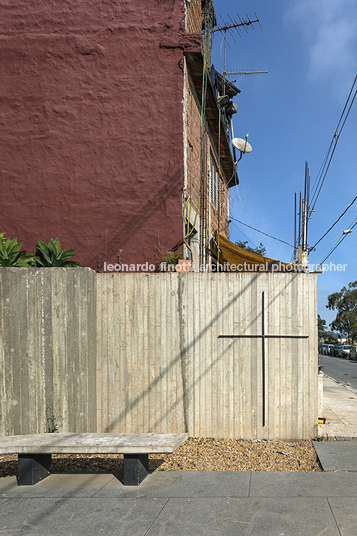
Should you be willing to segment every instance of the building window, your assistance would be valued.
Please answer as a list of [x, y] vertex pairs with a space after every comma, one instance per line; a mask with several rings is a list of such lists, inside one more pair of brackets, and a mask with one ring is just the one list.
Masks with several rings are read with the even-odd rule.
[[219, 199], [219, 175], [217, 167], [214, 160], [213, 156], [211, 154], [210, 159], [210, 185], [211, 199], [217, 208], [218, 207]]

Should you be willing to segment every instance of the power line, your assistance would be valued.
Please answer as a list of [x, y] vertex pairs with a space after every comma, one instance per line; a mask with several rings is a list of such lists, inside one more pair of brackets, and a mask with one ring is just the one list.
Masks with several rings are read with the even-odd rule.
[[[354, 94], [351, 102], [349, 103], [355, 85], [357, 80], [357, 76], [356, 76], [353, 83], [344, 107], [334, 134], [328, 150], [313, 187], [315, 189], [312, 195], [311, 206], [312, 204], [311, 212], [314, 210], [316, 203], [321, 191], [323, 185], [332, 160], [335, 151], [337, 146], [337, 143], [341, 134], [353, 104], [357, 94], [357, 89]], [[341, 121], [342, 124], [340, 128]]]
[[[353, 91], [357, 79], [356, 75], [349, 94], [342, 112], [337, 126], [328, 150], [322, 165], [319, 172], [318, 176], [314, 184], [314, 188], [317, 181], [316, 189], [311, 197], [315, 197], [313, 209], [315, 205], [325, 179], [328, 170], [339, 138], [351, 109], [357, 92], [355, 92], [354, 96], [351, 103], [349, 107], [345, 118], [339, 132], [338, 131], [341, 122], [344, 115]], [[334, 147], [331, 156], [330, 153], [334, 143]], [[327, 164], [327, 168], [324, 172], [324, 169]], [[323, 172], [324, 173], [323, 180], [322, 177]], [[317, 191], [318, 187], [320, 189]]]
[[315, 248], [322, 240], [332, 229], [340, 220], [348, 210], [354, 203], [357, 199], [357, 195], [350, 204], [345, 210], [333, 224], [319, 240], [310, 248], [309, 247], [309, 252], [313, 251]]
[[283, 243], [291, 247], [295, 247], [290, 244], [282, 240], [272, 236], [255, 228], [232, 217], [230, 219], [235, 221], [252, 229], [260, 233], [273, 239]]
[[[322, 175], [323, 170], [326, 165], [327, 161], [333, 145], [335, 140], [335, 147], [338, 140], [351, 108], [356, 94], [355, 95], [350, 106], [347, 114], [342, 126], [339, 135], [338, 130], [344, 114], [345, 112], [355, 84], [356, 82], [357, 76], [356, 76], [353, 83], [349, 94], [342, 112], [339, 121], [327, 152], [323, 162], [321, 166], [317, 177], [313, 186], [313, 190], [320, 174]], [[317, 190], [318, 184], [316, 190], [313, 195], [315, 195]], [[334, 155], [331, 155], [331, 159], [332, 157]]]
[[239, 228], [234, 222], [232, 222], [233, 224], [240, 233], [246, 238], [247, 238], [248, 241], [256, 248], [257, 248], [256, 244], [251, 241]]
[[[331, 256], [331, 255], [341, 243], [345, 238], [346, 238], [347, 234], [344, 234], [340, 241], [337, 244], [329, 253], [325, 258], [320, 264], [321, 266], [327, 259], [327, 258]], [[354, 221], [353, 225], [351, 224], [352, 225], [348, 228], [352, 230], [357, 224], [357, 217]]]

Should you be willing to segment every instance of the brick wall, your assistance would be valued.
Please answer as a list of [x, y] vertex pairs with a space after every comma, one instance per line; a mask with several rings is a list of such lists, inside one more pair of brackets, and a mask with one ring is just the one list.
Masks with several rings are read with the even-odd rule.
[[[185, 142], [186, 146], [186, 190], [187, 196], [192, 196], [192, 209], [196, 211], [198, 204], [201, 181], [201, 117], [200, 111], [201, 107], [201, 103], [198, 98], [190, 75], [186, 71], [186, 103], [185, 126], [186, 138]], [[216, 149], [209, 134], [207, 122], [206, 121], [203, 142], [203, 155], [204, 179], [200, 202], [200, 218], [208, 232], [208, 238], [210, 239], [218, 228], [218, 204], [220, 205], [220, 233], [228, 237], [229, 199], [229, 194], [225, 179], [222, 170], [220, 176], [220, 203], [215, 204], [212, 202], [210, 194], [210, 170], [211, 154], [214, 159], [217, 169], [219, 169], [219, 167]]]
[[202, 0], [186, 0], [186, 24], [187, 32], [192, 33], [201, 33], [202, 29], [201, 1]]
[[186, 71], [186, 115], [185, 119], [186, 127], [186, 143], [187, 165], [187, 193], [192, 197], [195, 208], [197, 207], [201, 178], [201, 166], [200, 162], [201, 142], [201, 123], [200, 104], [190, 78]]
[[[211, 213], [210, 220], [211, 223], [210, 228], [210, 232], [213, 236], [218, 228], [220, 233], [228, 238], [229, 232], [228, 222], [229, 216], [229, 192], [227, 187], [226, 182], [222, 174], [221, 173], [219, 186], [220, 190], [219, 202], [216, 206], [211, 199], [210, 202], [210, 209]], [[219, 169], [218, 162], [214, 155], [215, 162], [218, 170]], [[218, 213], [218, 209], [220, 212], [220, 221], [218, 224]]]

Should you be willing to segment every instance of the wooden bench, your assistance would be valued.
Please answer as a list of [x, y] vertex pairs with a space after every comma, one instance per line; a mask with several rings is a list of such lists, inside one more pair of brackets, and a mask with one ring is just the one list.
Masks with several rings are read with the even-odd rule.
[[51, 474], [51, 454], [124, 454], [124, 485], [139, 485], [148, 474], [148, 454], [165, 453], [173, 453], [188, 437], [187, 433], [174, 434], [140, 433], [129, 433], [125, 434], [111, 433], [44, 433], [40, 434], [0, 437], [0, 455], [18, 454], [18, 475], [17, 480], [19, 486], [34, 485]]

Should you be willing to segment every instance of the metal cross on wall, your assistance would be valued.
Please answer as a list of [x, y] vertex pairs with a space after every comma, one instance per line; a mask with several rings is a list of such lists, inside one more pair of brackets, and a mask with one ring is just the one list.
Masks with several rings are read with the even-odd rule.
[[265, 396], [265, 339], [270, 338], [279, 338], [304, 339], [310, 337], [307, 335], [281, 335], [265, 334], [265, 293], [263, 290], [262, 295], [262, 333], [259, 335], [219, 335], [218, 338], [260, 338], [262, 341], [262, 416], [262, 426], [265, 427], [265, 415], [266, 411]]

